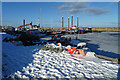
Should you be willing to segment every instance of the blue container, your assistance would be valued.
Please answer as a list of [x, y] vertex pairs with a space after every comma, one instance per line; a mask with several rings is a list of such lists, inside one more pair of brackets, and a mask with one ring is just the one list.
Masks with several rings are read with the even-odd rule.
[[84, 30], [80, 30], [80, 32], [84, 33], [86, 31]]
[[84, 30], [78, 30], [78, 33], [84, 33], [86, 31]]

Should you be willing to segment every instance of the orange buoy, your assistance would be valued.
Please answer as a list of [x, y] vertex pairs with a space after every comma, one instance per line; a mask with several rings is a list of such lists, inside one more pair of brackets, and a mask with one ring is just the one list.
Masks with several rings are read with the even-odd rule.
[[77, 56], [79, 54], [79, 50], [76, 50], [75, 53]]
[[83, 55], [81, 56], [85, 56], [86, 55], [84, 51], [85, 50], [79, 50], [79, 53]]
[[76, 49], [76, 47], [74, 47], [73, 46], [72, 51], [69, 52], [69, 54], [72, 54]]

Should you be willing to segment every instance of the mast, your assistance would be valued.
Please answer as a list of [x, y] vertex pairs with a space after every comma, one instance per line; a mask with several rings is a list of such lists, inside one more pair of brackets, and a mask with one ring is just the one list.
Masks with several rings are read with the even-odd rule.
[[64, 20], [63, 22], [64, 18], [62, 15], [62, 29], [64, 26]]

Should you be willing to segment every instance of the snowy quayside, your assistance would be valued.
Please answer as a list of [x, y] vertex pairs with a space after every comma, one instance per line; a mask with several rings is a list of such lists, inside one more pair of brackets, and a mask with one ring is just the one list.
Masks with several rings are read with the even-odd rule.
[[[120, 71], [119, 66], [117, 62], [119, 54], [118, 53], [118, 35], [120, 35], [116, 32], [92, 32], [94, 33], [76, 34], [71, 34], [57, 35], [39, 34], [40, 41], [35, 41], [33, 42], [37, 44], [31, 45], [23, 45], [22, 41], [10, 41], [11, 38], [16, 39], [17, 36], [12, 35], [3, 33], [0, 33], [0, 36], [2, 36], [2, 78], [87, 78], [85, 79], [92, 78], [112, 78], [116, 79], [119, 78]], [[94, 55], [99, 55], [111, 58], [117, 61], [112, 61], [104, 59], [99, 58]], [[75, 52], [71, 53], [74, 48], [75, 46], [76, 48]], [[80, 51], [85, 51], [83, 52], [78, 52]]]

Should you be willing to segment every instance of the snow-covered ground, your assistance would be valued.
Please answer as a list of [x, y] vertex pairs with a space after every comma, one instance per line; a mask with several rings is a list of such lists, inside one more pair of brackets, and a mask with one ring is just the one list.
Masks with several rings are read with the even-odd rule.
[[[24, 45], [17, 46], [13, 44], [10, 42], [2, 42], [2, 67], [3, 71], [2, 75], [7, 77], [8, 76], [18, 70], [20, 70], [24, 67], [28, 65], [28, 63], [32, 62], [33, 60], [33, 54], [35, 54], [35, 52], [39, 50], [42, 46], [37, 45], [33, 46], [22, 46]], [[7, 34], [2, 34], [2, 39], [4, 39], [6, 37], [15, 37]]]
[[36, 53], [33, 55], [34, 59], [27, 67], [23, 67], [23, 69], [19, 71], [17, 71], [11, 76], [15, 78], [21, 77], [19, 78], [117, 78], [118, 66], [118, 65], [109, 61], [102, 60], [95, 57], [94, 56], [92, 52], [86, 54], [89, 55], [91, 54], [91, 56], [83, 58], [76, 58], [71, 56], [65, 52], [61, 53], [51, 53], [50, 51], [46, 51], [40, 50], [40, 51]]
[[3, 45], [2, 48], [2, 61], [3, 67], [2, 65], [3, 71], [3, 75], [6, 76], [10, 75], [10, 74], [15, 72], [15, 71], [23, 69], [21, 68], [23, 67], [29, 65], [27, 64], [33, 61], [33, 56], [32, 55], [42, 47], [37, 45], [33, 46], [25, 46], [27, 47], [23, 46], [16, 46], [9, 42], [7, 43], [3, 42], [2, 45]]
[[[42, 45], [26, 46], [16, 46], [9, 42], [2, 42], [2, 59], [3, 77], [9, 77], [7, 76], [23, 78], [27, 77], [32, 78], [53, 78], [51, 77], [60, 78], [117, 78], [118, 76], [118, 69], [120, 69], [118, 64], [112, 62], [97, 58], [94, 56], [94, 52], [88, 52], [86, 57], [80, 58], [73, 57], [69, 54], [67, 52], [57, 53], [52, 53], [49, 51], [44, 51], [39, 49], [43, 46]], [[86, 38], [86, 41], [91, 42], [91, 44], [89, 42], [90, 47], [90, 49], [92, 49], [91, 47], [94, 41], [94, 44], [101, 45], [103, 39], [104, 38], [106, 38], [103, 40], [109, 40], [109, 39], [105, 37], [108, 37], [107, 34], [102, 32], [103, 36], [101, 34], [97, 33], [96, 34], [92, 33], [87, 33], [89, 34], [79, 34], [82, 40]], [[11, 35], [4, 34], [3, 33], [2, 38], [4, 38]], [[102, 37], [101, 39], [96, 39], [99, 38], [98, 35]], [[107, 43], [107, 41], [103, 41], [105, 43]], [[114, 44], [115, 44], [116, 43], [112, 40]], [[95, 40], [95, 36], [97, 36], [97, 37]], [[109, 47], [108, 49], [112, 47], [110, 46], [111, 47], [108, 46]], [[112, 35], [112, 39], [114, 39]], [[106, 36], [104, 36], [105, 34], [106, 34]], [[94, 45], [93, 49], [95, 47]], [[116, 45], [112, 45], [114, 46]]]

